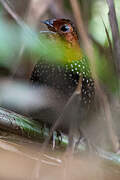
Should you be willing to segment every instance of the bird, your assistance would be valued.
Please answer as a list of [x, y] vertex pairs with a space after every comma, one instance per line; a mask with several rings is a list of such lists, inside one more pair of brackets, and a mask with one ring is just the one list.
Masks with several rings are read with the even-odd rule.
[[[53, 63], [46, 60], [48, 59], [44, 57], [39, 60], [33, 69], [30, 79], [31, 84], [35, 87], [44, 87], [52, 89], [54, 91], [56, 102], [56, 106], [52, 107], [50, 111], [48, 109], [44, 113], [44, 115], [41, 115], [41, 119], [45, 120], [50, 125], [54, 123], [59, 116], [61, 112], [62, 112], [65, 105], [76, 89], [78, 85], [80, 77], [82, 77], [81, 92], [81, 100], [82, 108], [87, 110], [88, 109], [93, 105], [91, 105], [94, 100], [95, 92], [94, 81], [92, 77], [88, 59], [84, 54], [80, 46], [79, 39], [74, 23], [71, 20], [67, 19], [61, 19], [57, 18], [59, 19], [49, 19], [42, 21], [47, 27], [50, 32], [53, 33], [54, 38], [58, 41], [62, 41], [66, 49], [65, 60], [64, 65], [62, 66], [58, 63]], [[59, 104], [61, 103], [61, 107], [57, 110], [53, 109]], [[78, 53], [68, 53], [72, 51], [73, 50], [72, 49], [76, 51]], [[40, 111], [38, 114], [40, 115]], [[38, 119], [36, 118], [34, 117], [34, 119]], [[50, 113], [49, 115], [48, 110]]]

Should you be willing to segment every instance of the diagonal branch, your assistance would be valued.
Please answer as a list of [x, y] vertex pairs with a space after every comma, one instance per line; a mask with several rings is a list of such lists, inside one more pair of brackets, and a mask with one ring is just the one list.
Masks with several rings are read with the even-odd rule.
[[45, 48], [45, 47], [41, 41], [39, 41], [41, 40], [37, 38], [36, 35], [28, 25], [17, 15], [15, 11], [14, 12], [11, 6], [10, 8], [10, 4], [9, 2], [9, 6], [6, 0], [0, 0], [0, 2], [5, 9], [11, 16], [15, 21], [21, 28], [24, 32], [26, 36], [25, 37], [26, 39], [37, 40], [35, 41], [41, 45], [41, 47]]
[[70, 1], [73, 11], [75, 18], [79, 33], [83, 43], [84, 48], [86, 53], [89, 58], [91, 67], [91, 70], [92, 76], [95, 80], [96, 91], [98, 95], [99, 99], [100, 103], [101, 101], [101, 106], [103, 106], [105, 113], [107, 128], [108, 126], [109, 135], [111, 139], [112, 143], [113, 151], [116, 151], [117, 149], [118, 139], [115, 133], [113, 128], [113, 124], [111, 112], [110, 107], [107, 96], [105, 94], [101, 88], [99, 82], [96, 72], [95, 59], [95, 57], [93, 47], [91, 42], [87, 34], [87, 32], [84, 25], [81, 14], [80, 8], [77, 0], [70, 0]]
[[21, 19], [19, 18], [15, 12], [14, 13], [12, 9], [5, 0], [0, 0], [0, 2], [6, 10], [17, 23], [18, 24], [21, 26], [23, 25], [23, 23]]
[[109, 14], [108, 12], [109, 20], [111, 28], [113, 41], [114, 56], [116, 63], [115, 61], [117, 71], [120, 75], [120, 35], [118, 27], [117, 19], [115, 10], [114, 1], [112, 0], [106, 0], [109, 8]]

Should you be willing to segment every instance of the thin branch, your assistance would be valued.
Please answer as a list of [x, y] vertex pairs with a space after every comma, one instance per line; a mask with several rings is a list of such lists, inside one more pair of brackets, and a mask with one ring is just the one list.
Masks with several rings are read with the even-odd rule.
[[18, 24], [21, 26], [23, 26], [23, 22], [22, 21], [18, 16], [12, 9], [5, 0], [0, 0], [0, 1], [3, 6], [7, 11], [13, 18], [17, 23]]
[[115, 10], [114, 1], [112, 0], [106, 0], [109, 8], [109, 15], [108, 13], [111, 29], [112, 33], [113, 43], [114, 55], [116, 62], [116, 68], [120, 76], [120, 35], [118, 27], [117, 19]]
[[31, 39], [36, 38], [34, 40], [35, 40], [39, 43], [40, 43], [40, 44], [44, 49], [45, 47], [42, 42], [40, 42], [41, 41], [37, 38], [36, 37], [35, 34], [29, 26], [17, 15], [15, 11], [14, 12], [10, 6], [9, 6], [5, 0], [0, 0], [0, 2], [5, 9], [11, 16], [21, 28], [25, 33], [26, 35], [27, 40], [28, 39], [29, 39], [33, 38]]
[[89, 57], [91, 68], [92, 77], [95, 79], [96, 92], [98, 93], [99, 97], [99, 101], [101, 102], [101, 106], [103, 106], [105, 112], [106, 122], [108, 127], [109, 135], [111, 138], [112, 143], [113, 151], [115, 151], [117, 150], [118, 138], [117, 138], [112, 126], [112, 117], [110, 109], [110, 107], [107, 96], [104, 93], [99, 84], [99, 81], [96, 73], [95, 58], [94, 52], [93, 48], [92, 43], [88, 37], [86, 30], [84, 26], [84, 25], [81, 14], [80, 7], [77, 0], [70, 0], [74, 15], [81, 39], [83, 43], [84, 48], [87, 55]]
[[111, 61], [112, 64], [111, 64], [117, 74], [116, 64], [115, 66], [114, 57], [112, 44], [108, 30], [106, 26], [102, 17], [101, 16], [102, 20], [105, 30], [106, 34], [109, 45], [109, 50], [110, 56], [106, 58], [110, 59], [108, 60]]
[[102, 17], [101, 16], [102, 20], [105, 30], [108, 41], [111, 54], [112, 56], [113, 54], [113, 50], [111, 40], [109, 34], [109, 33], [106, 26]]

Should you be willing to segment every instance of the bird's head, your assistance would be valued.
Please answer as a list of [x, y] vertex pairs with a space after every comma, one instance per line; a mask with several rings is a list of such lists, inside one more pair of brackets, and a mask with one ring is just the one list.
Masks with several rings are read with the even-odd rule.
[[73, 23], [68, 19], [49, 19], [41, 22], [43, 22], [43, 23], [47, 25], [48, 29], [53, 32], [57, 32], [55, 33], [59, 34], [60, 37], [73, 46], [80, 44], [78, 42], [78, 38], [76, 30]]

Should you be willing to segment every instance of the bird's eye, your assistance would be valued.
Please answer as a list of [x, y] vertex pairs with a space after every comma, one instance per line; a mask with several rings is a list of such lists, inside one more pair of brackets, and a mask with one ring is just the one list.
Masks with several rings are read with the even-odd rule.
[[68, 25], [64, 25], [59, 29], [64, 32], [68, 32], [70, 28]]

